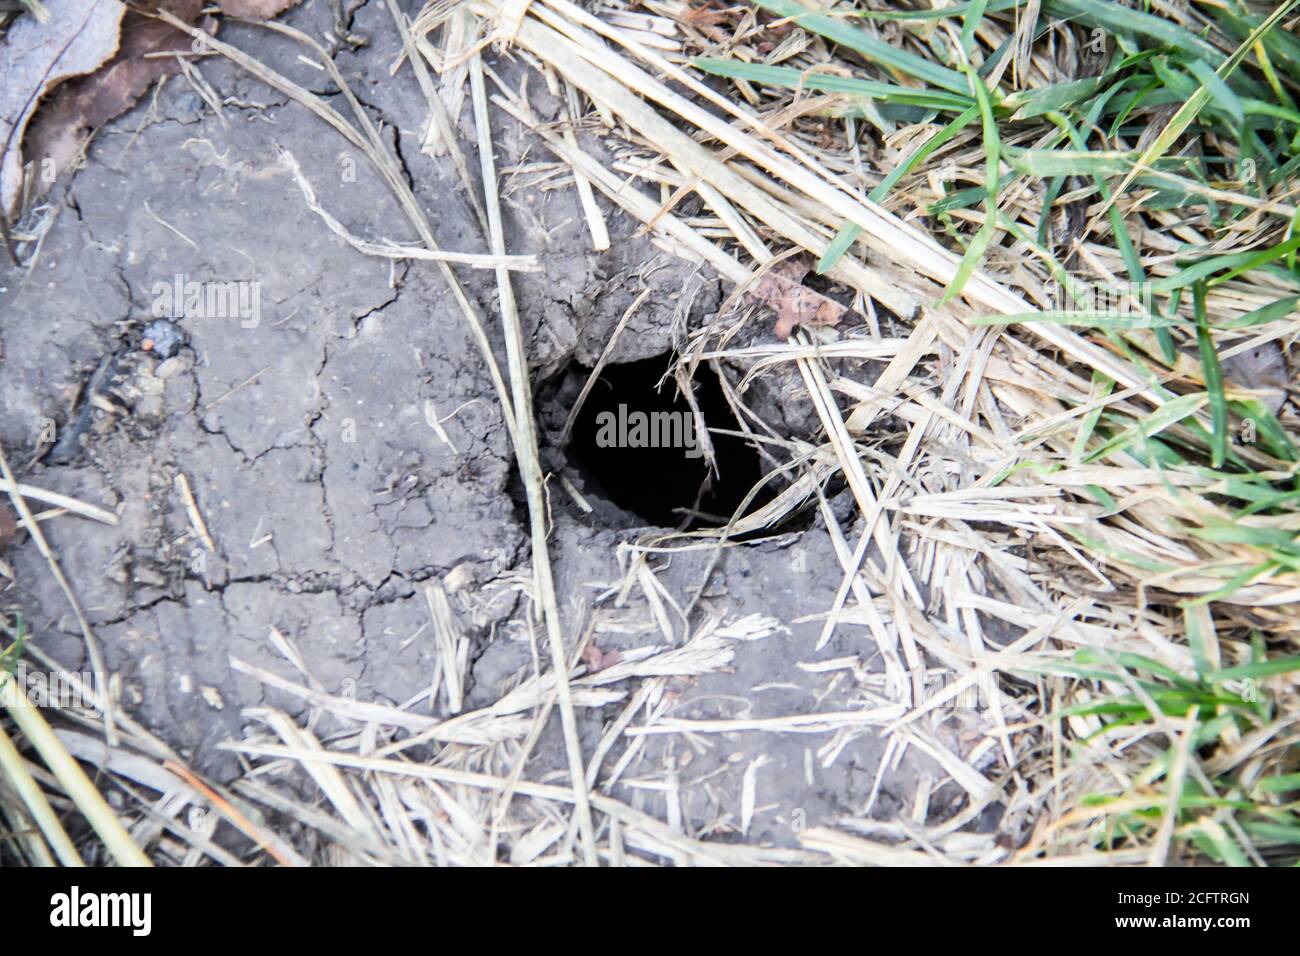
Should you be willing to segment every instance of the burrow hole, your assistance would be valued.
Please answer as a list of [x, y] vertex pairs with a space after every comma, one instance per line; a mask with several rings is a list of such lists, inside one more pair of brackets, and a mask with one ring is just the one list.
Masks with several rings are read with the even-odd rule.
[[[586, 399], [572, 427], [566, 453], [569, 463], [580, 471], [590, 490], [654, 527], [724, 527], [756, 482], [771, 468], [744, 437], [715, 431], [739, 432], [739, 426], [713, 370], [702, 363], [694, 376], [694, 397], [711, 435], [719, 471], [712, 475], [691, 409], [669, 372], [671, 355], [665, 354], [643, 360], [606, 366]], [[779, 489], [770, 480], [747, 507], [747, 513], [770, 501]], [[591, 371], [575, 365], [565, 391], [574, 396]]]

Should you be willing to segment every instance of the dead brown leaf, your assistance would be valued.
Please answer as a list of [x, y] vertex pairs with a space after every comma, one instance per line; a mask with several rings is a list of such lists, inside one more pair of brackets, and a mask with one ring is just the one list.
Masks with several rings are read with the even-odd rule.
[[619, 650], [604, 652], [594, 643], [589, 643], [584, 649], [581, 656], [582, 661], [586, 664], [588, 674], [594, 674], [618, 663], [622, 659]]
[[[159, 79], [178, 71], [175, 59], [156, 55], [192, 49], [191, 37], [152, 17], [126, 8], [120, 0], [94, 0], [89, 6], [76, 0], [48, 0], [52, 22], [41, 27], [33, 17], [19, 18], [0, 56], [7, 83], [0, 95], [0, 130], [0, 143], [12, 139], [0, 176], [0, 210], [14, 211], [20, 197], [37, 198], [77, 159], [93, 131], [126, 111]], [[271, 19], [296, 5], [301, 0], [221, 0], [215, 5], [227, 15], [249, 19]], [[199, 21], [204, 0], [157, 0], [149, 6], [164, 10], [189, 24]], [[22, 172], [24, 162], [42, 173], [24, 186]], [[65, 38], [76, 29], [81, 33], [60, 53]], [[203, 27], [215, 34], [216, 20], [209, 18]]]
[[[191, 49], [192, 42], [189, 36], [153, 18], [131, 11], [120, 22], [121, 41], [116, 57], [93, 73], [63, 83], [33, 121], [27, 135], [23, 153], [38, 166], [49, 159], [56, 174], [61, 174], [79, 155], [87, 138], [95, 129], [124, 112], [159, 78], [177, 72], [176, 60], [169, 57], [150, 57], [146, 55]], [[157, 6], [188, 22], [197, 21], [203, 0], [162, 0]]]
[[1275, 340], [1250, 350], [1225, 358], [1222, 363], [1225, 377], [1234, 385], [1262, 392], [1261, 398], [1275, 414], [1286, 401], [1288, 388], [1293, 381], [1281, 345]]
[[734, 21], [737, 8], [733, 7], [724, 10], [716, 8], [707, 3], [699, 6], [686, 5], [677, 16], [678, 22], [694, 28], [714, 42], [725, 42], [729, 37], [728, 31], [721, 26]]
[[776, 313], [775, 333], [780, 340], [787, 339], [796, 325], [815, 326], [835, 326], [841, 321], [847, 309], [830, 298], [801, 284], [809, 269], [807, 261], [801, 257], [781, 261], [768, 270], [749, 293], [751, 298], [769, 307]]
[[20, 16], [10, 28], [0, 49], [0, 70], [6, 80], [0, 88], [0, 147], [4, 153], [0, 171], [0, 210], [7, 212], [15, 207], [23, 188], [23, 137], [29, 121], [47, 94], [69, 78], [88, 73], [107, 61], [118, 49], [119, 28], [127, 9], [119, 0], [93, 0], [89, 3], [72, 0], [47, 0], [48, 20], [42, 25], [35, 16]]
[[217, 4], [225, 14], [246, 19], [270, 19], [297, 5], [301, 0], [218, 0]]

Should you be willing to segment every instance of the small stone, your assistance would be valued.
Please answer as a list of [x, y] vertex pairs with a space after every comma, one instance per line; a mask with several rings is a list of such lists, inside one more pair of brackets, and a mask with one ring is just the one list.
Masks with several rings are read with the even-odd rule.
[[444, 578], [444, 585], [447, 591], [454, 593], [459, 591], [474, 583], [475, 579], [475, 571], [469, 563], [465, 562], [453, 568]]
[[166, 359], [160, 363], [154, 373], [157, 378], [166, 380], [189, 371], [192, 367], [192, 362], [186, 357], [177, 355]]
[[[161, 417], [163, 413], [163, 403], [160, 395], [149, 392], [145, 392], [138, 401], [133, 411], [135, 418], [145, 420], [155, 420]], [[163, 384], [160, 380], [153, 379], [159, 386]]]
[[203, 685], [200, 691], [203, 698], [209, 705], [215, 709], [220, 710], [224, 709], [225, 704], [220, 692], [215, 688], [207, 685]]
[[134, 571], [134, 580], [138, 583], [148, 586], [161, 587], [166, 584], [166, 580], [164, 576], [152, 568], [144, 567], [137, 567]]
[[138, 382], [139, 390], [143, 395], [156, 397], [161, 395], [165, 389], [165, 383], [160, 379], [147, 374], [141, 376]]
[[140, 349], [154, 352], [160, 359], [165, 360], [175, 355], [186, 342], [184, 333], [180, 326], [167, 319], [154, 319], [144, 326]]

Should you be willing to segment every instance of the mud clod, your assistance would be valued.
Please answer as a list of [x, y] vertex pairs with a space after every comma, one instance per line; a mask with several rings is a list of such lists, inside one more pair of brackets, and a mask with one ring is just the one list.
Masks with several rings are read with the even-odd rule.
[[153, 352], [162, 360], [171, 359], [186, 343], [185, 334], [178, 324], [166, 319], [154, 319], [144, 327], [140, 346], [142, 350]]

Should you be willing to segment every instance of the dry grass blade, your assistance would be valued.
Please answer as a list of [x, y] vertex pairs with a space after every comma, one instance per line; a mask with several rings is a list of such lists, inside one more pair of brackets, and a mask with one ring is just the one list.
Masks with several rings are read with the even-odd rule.
[[[532, 385], [528, 371], [525, 342], [509, 276], [505, 270], [498, 270], [497, 278], [516, 415], [515, 449], [527, 495], [532, 547], [533, 570], [538, 582], [565, 740], [566, 753], [574, 792], [574, 803], [586, 862], [590, 867], [598, 864], [594, 827], [588, 799], [584, 767], [569, 684], [569, 668], [563, 640], [561, 618], [552, 575], [547, 536], [544, 476], [539, 462], [536, 427], [532, 407]], [[492, 248], [497, 255], [506, 254], [486, 95], [480, 61], [475, 53], [470, 74]]]
[[[75, 867], [85, 866], [83, 861], [42, 791], [33, 779], [9, 734], [0, 726], [0, 768], [27, 808], [45, 840], [53, 850], [62, 866]], [[11, 696], [13, 680], [11, 678], [0, 685], [0, 697]]]
[[[152, 865], [95, 786], [55, 734], [39, 710], [22, 698], [5, 702], [5, 710], [46, 764], [73, 801], [80, 813], [86, 818], [118, 865], [147, 867]], [[14, 681], [8, 680], [3, 690], [5, 694], [15, 694]]]
[[3, 477], [6, 490], [23, 525], [32, 537], [73, 611], [81, 630], [89, 658], [94, 668], [105, 720], [105, 733], [109, 746], [115, 746], [118, 738], [115, 726], [114, 705], [107, 691], [107, 668], [97, 639], [67, 578], [28, 506], [20, 490], [21, 486], [15, 478], [2, 447], [0, 447], [0, 473]]
[[[118, 518], [116, 514], [72, 497], [25, 484], [18, 484], [14, 490], [25, 499], [40, 501], [59, 509], [111, 526], [118, 525]], [[0, 481], [0, 492], [8, 493], [11, 489], [6, 481]]]
[[531, 255], [500, 256], [477, 253], [462, 253], [400, 245], [389, 241], [377, 242], [366, 241], [352, 234], [318, 202], [314, 190], [291, 152], [282, 149], [281, 156], [301, 190], [308, 208], [319, 216], [329, 230], [363, 254], [392, 259], [414, 259], [465, 265], [478, 269], [504, 269], [533, 272], [541, 270], [537, 258]]

